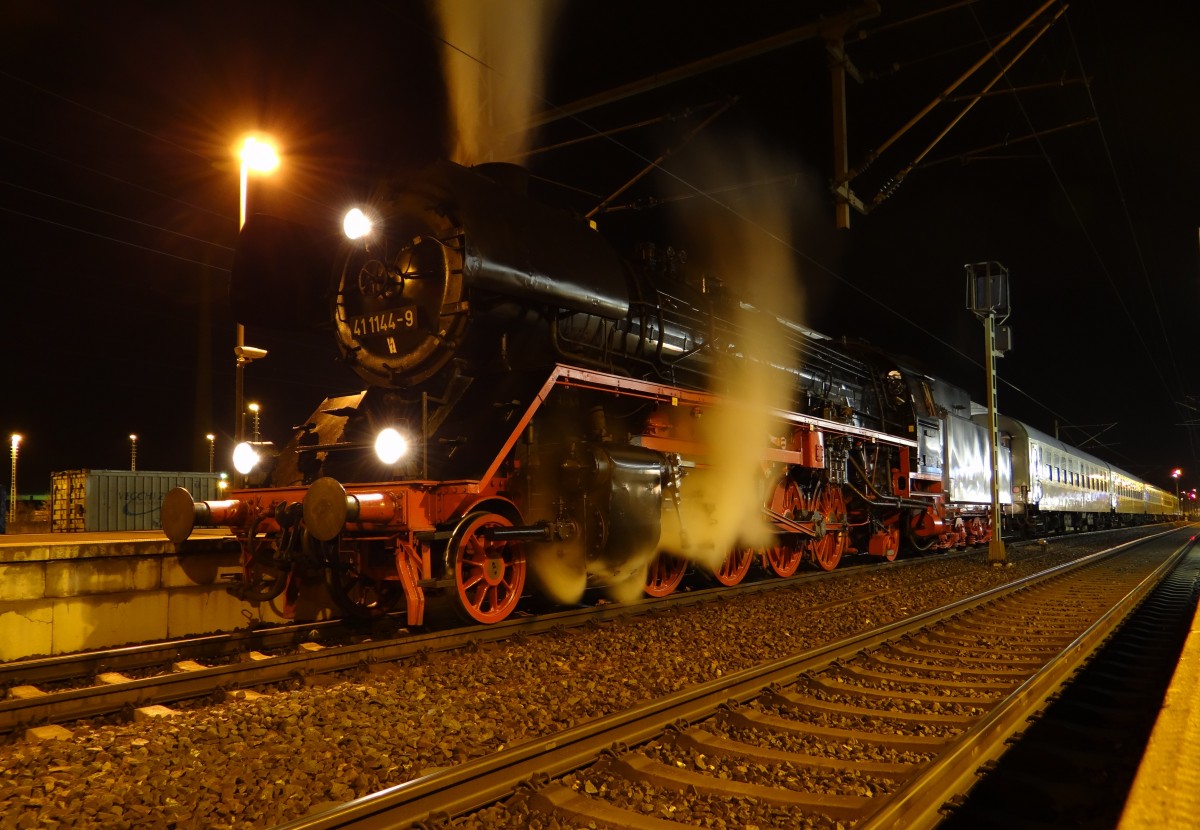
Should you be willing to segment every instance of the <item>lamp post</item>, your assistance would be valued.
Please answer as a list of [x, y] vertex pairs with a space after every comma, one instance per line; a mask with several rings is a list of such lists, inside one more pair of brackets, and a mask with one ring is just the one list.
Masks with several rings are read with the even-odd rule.
[[256, 443], [260, 441], [260, 416], [261, 408], [259, 404], [254, 401], [247, 405], [249, 410], [252, 414], [252, 422], [253, 424], [251, 440]]
[[1171, 472], [1171, 476], [1175, 481], [1175, 490], [1177, 505], [1179, 504], [1180, 491], [1179, 490], [1179, 480], [1182, 474], [1181, 468], [1176, 468]]
[[208, 443], [208, 472], [211, 474], [214, 470], [215, 440], [215, 435], [211, 433], [206, 434], [206, 439]]
[[131, 472], [136, 472], [137, 442], [137, 434], [130, 434], [129, 438], [131, 446]]
[[17, 463], [20, 443], [23, 437], [20, 434], [13, 433], [11, 436], [11, 470], [10, 489], [8, 511], [8, 524], [15, 524], [16, 520], [17, 490]]
[[[271, 143], [255, 136], [248, 136], [243, 142], [238, 154], [240, 162], [239, 212], [239, 233], [246, 223], [248, 182], [250, 173], [269, 173], [279, 165], [278, 153]], [[236, 339], [234, 351], [236, 360], [235, 371], [235, 442], [240, 444], [244, 437], [244, 365], [266, 355], [266, 350], [246, 347], [244, 326], [239, 322], [236, 326]]]

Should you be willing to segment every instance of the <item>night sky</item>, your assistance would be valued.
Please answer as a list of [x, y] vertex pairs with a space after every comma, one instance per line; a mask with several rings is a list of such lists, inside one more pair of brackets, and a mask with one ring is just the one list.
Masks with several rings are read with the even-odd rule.
[[[965, 263], [995, 259], [1011, 271], [1014, 350], [1000, 361], [1000, 409], [1167, 488], [1172, 467], [1183, 467], [1183, 489], [1200, 486], [1200, 377], [1194, 350], [1198, 299], [1200, 24], [1198, 4], [1154, 0], [1137, 4], [1080, 0], [1059, 19], [867, 216], [854, 211], [848, 231], [834, 226], [829, 54], [813, 39], [553, 122], [534, 133], [528, 163], [540, 194], [584, 214], [661, 156], [667, 158], [596, 218], [620, 249], [644, 240], [688, 250], [689, 263], [752, 295], [758, 274], [748, 253], [742, 265], [711, 253], [713, 236], [783, 246], [796, 263], [804, 324], [832, 336], [860, 338], [911, 357], [983, 399], [983, 328], [965, 308]], [[425, 4], [412, 2], [0, 2], [0, 82], [6, 114], [0, 127], [0, 206], [9, 258], [0, 277], [0, 437], [20, 432], [19, 490], [47, 493], [52, 470], [129, 468], [132, 433], [136, 433], [139, 470], [206, 470], [208, 431], [217, 434], [218, 469], [233, 444], [234, 323], [228, 307], [228, 281], [238, 217], [238, 170], [232, 147], [248, 129], [269, 133], [282, 145], [281, 170], [252, 182], [249, 208], [332, 228], [346, 206], [369, 197], [380, 176], [451, 154], [439, 26]], [[533, 111], [569, 103], [843, 11], [855, 1], [732, 3], [562, 2], [546, 50], [546, 80]], [[845, 50], [864, 81], [847, 80], [849, 161], [855, 168], [1041, 4], [1043, 0], [881, 0], [882, 14], [849, 30]], [[281, 442], [324, 396], [358, 391], [358, 377], [337, 362], [333, 338], [248, 330], [247, 342], [270, 352], [246, 371], [246, 398], [262, 402], [264, 435]], [[854, 193], [868, 203], [919, 157], [1000, 67], [990, 61], [853, 179]]]

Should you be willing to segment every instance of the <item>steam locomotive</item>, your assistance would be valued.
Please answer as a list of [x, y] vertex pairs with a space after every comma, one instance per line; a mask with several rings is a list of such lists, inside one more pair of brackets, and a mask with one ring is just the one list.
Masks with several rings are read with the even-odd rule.
[[[740, 582], [754, 565], [784, 578], [805, 562], [829, 570], [850, 552], [893, 560], [902, 547], [943, 551], [991, 539], [991, 465], [985, 423], [964, 391], [863, 343], [835, 342], [706, 278], [691, 278], [674, 252], [646, 245], [632, 258], [623, 257], [584, 220], [529, 198], [523, 170], [505, 164], [466, 168], [444, 160], [389, 186], [373, 208], [373, 230], [348, 243], [271, 216], [250, 216], [239, 239], [230, 289], [236, 317], [248, 326], [331, 330], [345, 362], [367, 383], [364, 392], [324, 399], [283, 448], [248, 442], [236, 451], [243, 484], [222, 501], [195, 502], [184, 489], [167, 494], [162, 512], [165, 535], [179, 544], [200, 524], [232, 527], [242, 547], [241, 595], [248, 601], [294, 600], [301, 586], [323, 576], [334, 599], [348, 614], [370, 616], [403, 607], [410, 626], [424, 622], [427, 597], [446, 596], [466, 620], [492, 624], [510, 616], [524, 595], [572, 603], [590, 586], [603, 585], [620, 598], [672, 593], [691, 568], [726, 586]], [[1030, 531], [1127, 522], [1179, 512], [1172, 496], [1008, 418], [999, 466], [1005, 521]], [[776, 396], [758, 401], [740, 384], [758, 377]]]

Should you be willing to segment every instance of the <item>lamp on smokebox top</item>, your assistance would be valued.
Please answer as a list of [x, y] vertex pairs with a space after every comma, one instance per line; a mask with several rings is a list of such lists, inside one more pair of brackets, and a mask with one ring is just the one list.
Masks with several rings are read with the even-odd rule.
[[[263, 137], [251, 135], [245, 138], [237, 153], [240, 163], [239, 210], [239, 234], [246, 223], [249, 173], [270, 173], [279, 166], [279, 157], [274, 145]], [[244, 326], [239, 322], [236, 326], [236, 340], [234, 350], [236, 360], [235, 371], [235, 443], [241, 443], [244, 438], [244, 370], [246, 364], [266, 356], [267, 350], [246, 346], [244, 341], [245, 333]]]
[[997, 420], [997, 378], [996, 359], [1012, 348], [1011, 330], [1006, 326], [996, 326], [1007, 320], [1010, 312], [1009, 276], [1006, 268], [999, 263], [992, 261], [965, 265], [967, 273], [967, 308], [980, 318], [984, 325], [987, 374], [988, 439], [991, 463], [991, 505], [992, 531], [988, 552], [988, 563], [999, 564], [1006, 562], [1006, 553], [1001, 534], [999, 440]]
[[356, 240], [368, 236], [374, 227], [370, 218], [359, 208], [353, 208], [346, 213], [343, 222], [343, 233], [349, 240]]

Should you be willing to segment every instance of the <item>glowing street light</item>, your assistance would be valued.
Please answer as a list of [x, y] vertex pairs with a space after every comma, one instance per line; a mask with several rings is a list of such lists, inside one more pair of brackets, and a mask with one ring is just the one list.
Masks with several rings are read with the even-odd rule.
[[1171, 476], [1175, 481], [1175, 485], [1177, 504], [1179, 500], [1179, 480], [1182, 474], [1181, 468], [1176, 468], [1171, 472]]
[[252, 414], [253, 421], [252, 442], [260, 442], [260, 416], [261, 408], [259, 404], [255, 402], [250, 402], [247, 407]]
[[[272, 172], [279, 166], [279, 156], [273, 144], [261, 137], [248, 135], [244, 140], [238, 154], [240, 165], [239, 211], [239, 233], [246, 223], [248, 182], [250, 172], [263, 174]], [[244, 437], [244, 365], [266, 355], [266, 350], [245, 346], [245, 333], [243, 324], [239, 322], [236, 326], [235, 356], [236, 360], [235, 377], [235, 442], [240, 443]]]
[[246, 219], [248, 182], [249, 172], [269, 173], [275, 170], [279, 164], [278, 154], [273, 144], [256, 136], [247, 136], [239, 152], [240, 168], [240, 195], [239, 230], [244, 226]]
[[10, 497], [8, 509], [8, 524], [15, 524], [16, 520], [17, 490], [17, 465], [19, 446], [23, 436], [14, 432], [11, 436], [11, 464]]
[[208, 443], [208, 472], [211, 473], [214, 471], [215, 437], [213, 433], [209, 433], [205, 436]]
[[137, 434], [130, 434], [129, 438], [131, 445], [131, 472], [136, 472], [137, 441]]

